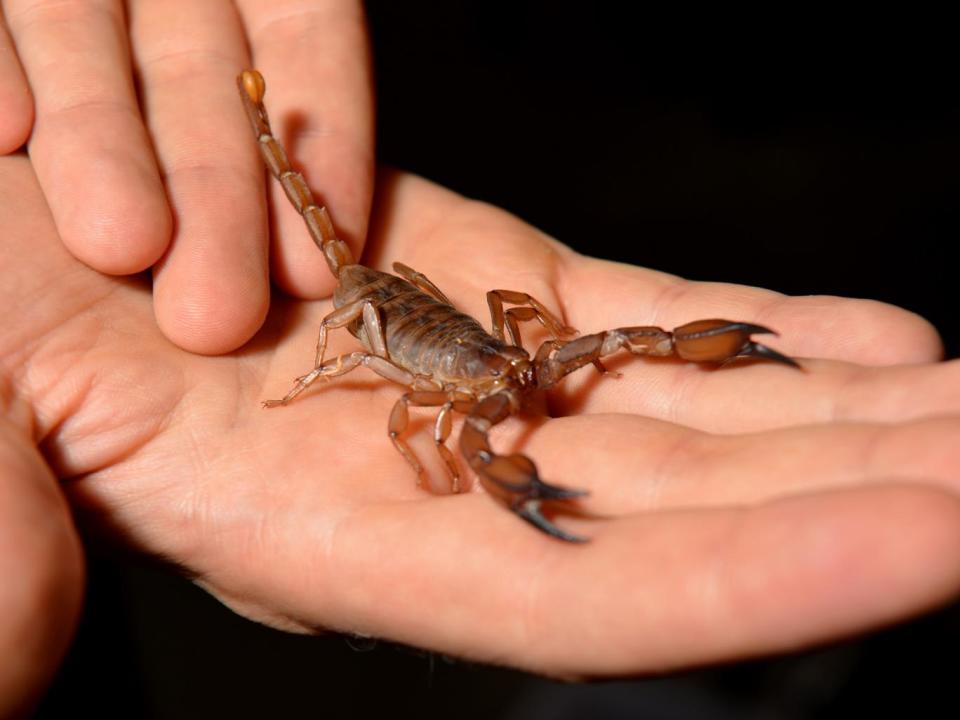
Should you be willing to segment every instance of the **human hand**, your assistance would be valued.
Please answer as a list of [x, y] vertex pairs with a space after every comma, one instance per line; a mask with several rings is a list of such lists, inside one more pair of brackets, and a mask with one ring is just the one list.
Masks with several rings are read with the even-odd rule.
[[[836, 298], [792, 298], [736, 285], [691, 283], [648, 270], [583, 258], [501, 211], [464, 199], [409, 175], [384, 175], [366, 262], [382, 268], [399, 259], [425, 273], [463, 309], [481, 318], [485, 313], [484, 290], [497, 286], [528, 290], [585, 332], [636, 323], [674, 326], [695, 318], [718, 316], [760, 322], [782, 332], [774, 347], [801, 359], [805, 371], [759, 363], [712, 370], [672, 362], [625, 359], [610, 363], [624, 378], [602, 378], [586, 368], [548, 398], [555, 418], [536, 424], [516, 417], [497, 427], [492, 440], [497, 450], [519, 445], [538, 462], [544, 479], [592, 491], [583, 508], [606, 519], [560, 516], [559, 525], [593, 540], [578, 547], [544, 537], [478, 490], [450, 496], [416, 487], [411, 471], [386, 438], [387, 416], [401, 390], [362, 370], [312, 390], [284, 409], [261, 410], [259, 402], [285, 393], [293, 377], [309, 369], [319, 322], [329, 302], [276, 301], [265, 329], [243, 349], [226, 357], [198, 357], [168, 344], [150, 319], [150, 291], [144, 282], [101, 277], [63, 253], [26, 161], [9, 157], [0, 164], [0, 215], [9, 219], [1, 262], [11, 280], [0, 289], [11, 322], [0, 347], [3, 371], [32, 410], [35, 435], [87, 528], [178, 565], [236, 611], [279, 628], [306, 631], [329, 628], [384, 637], [460, 656], [569, 677], [638, 673], [790, 649], [875, 627], [943, 603], [960, 588], [960, 505], [955, 497], [960, 459], [956, 443], [960, 364], [936, 363], [939, 341], [925, 321], [889, 305]], [[412, 425], [410, 443], [441, 486], [444, 475], [430, 438]], [[343, 331], [331, 335], [329, 356], [357, 346]]]
[[4, 659], [0, 676], [0, 718], [25, 717], [52, 677], [72, 638], [83, 595], [83, 557], [67, 504], [53, 475], [30, 438], [28, 408], [16, 398], [9, 385], [0, 379], [0, 397], [4, 414], [0, 415], [0, 654]]
[[[362, 5], [341, 0], [285, 1], [243, 0], [50, 3], [37, 0], [2, 0], [0, 36], [0, 153], [14, 151], [29, 137], [28, 150], [64, 243], [75, 256], [99, 271], [123, 276], [153, 267], [156, 320], [165, 335], [181, 347], [199, 353], [223, 353], [242, 345], [261, 326], [269, 305], [270, 279], [297, 297], [326, 297], [334, 284], [313, 247], [279, 241], [266, 248], [266, 237], [292, 237], [301, 220], [274, 186], [276, 233], [267, 233], [263, 167], [235, 89], [236, 72], [254, 62], [271, 75], [271, 101], [277, 115], [294, 121], [276, 129], [311, 169], [307, 176], [320, 199], [335, 208], [339, 231], [358, 255], [365, 235], [372, 192], [373, 158], [372, 91]], [[306, 122], [303, 108], [325, 108], [317, 124]]]

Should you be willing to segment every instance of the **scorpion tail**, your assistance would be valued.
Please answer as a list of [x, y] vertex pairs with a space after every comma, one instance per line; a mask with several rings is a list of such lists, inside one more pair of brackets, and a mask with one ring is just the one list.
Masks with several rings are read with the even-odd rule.
[[489, 445], [487, 434], [490, 428], [510, 415], [512, 407], [510, 396], [506, 393], [498, 393], [484, 399], [475, 407], [467, 418], [461, 436], [461, 449], [467, 461], [480, 478], [481, 482], [487, 491], [507, 504], [515, 513], [541, 531], [560, 540], [579, 543], [586, 542], [587, 538], [568, 533], [557, 526], [542, 513], [543, 501], [565, 501], [585, 496], [588, 492], [549, 484], [540, 479], [535, 465], [531, 459], [521, 454], [496, 455]]
[[339, 277], [340, 268], [355, 262], [349, 247], [337, 237], [329, 214], [325, 207], [318, 206], [302, 174], [292, 170], [285, 151], [273, 134], [263, 99], [266, 89], [262, 75], [257, 70], [244, 70], [237, 78], [241, 99], [266, 165], [283, 188], [289, 201], [303, 218], [312, 239], [321, 250], [334, 277]]

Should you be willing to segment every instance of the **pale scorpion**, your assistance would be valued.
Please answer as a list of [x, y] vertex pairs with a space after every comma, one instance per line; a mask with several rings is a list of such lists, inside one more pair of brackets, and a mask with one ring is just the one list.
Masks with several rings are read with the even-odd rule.
[[[408, 406], [440, 407], [434, 426], [434, 442], [457, 493], [460, 472], [446, 442], [452, 430], [452, 411], [467, 415], [459, 438], [462, 455], [485, 489], [527, 522], [557, 539], [580, 543], [586, 539], [564, 531], [542, 513], [542, 502], [571, 500], [587, 493], [541, 481], [533, 460], [521, 454], [499, 455], [489, 445], [488, 430], [522, 408], [530, 394], [552, 387], [565, 376], [590, 363], [605, 372], [601, 359], [623, 348], [636, 355], [675, 356], [691, 362], [724, 363], [735, 358], [754, 357], [799, 367], [794, 360], [752, 340], [750, 334], [774, 332], [756, 324], [716, 319], [698, 320], [669, 331], [651, 326], [625, 327], [568, 339], [577, 335], [536, 299], [523, 292], [499, 289], [486, 293], [493, 324], [491, 335], [473, 318], [457, 310], [451, 301], [424, 275], [399, 262], [392, 265], [397, 277], [356, 263], [347, 245], [337, 237], [328, 210], [317, 205], [302, 175], [292, 169], [285, 152], [273, 134], [263, 102], [265, 82], [259, 71], [246, 70], [237, 78], [241, 97], [266, 164], [300, 215], [338, 282], [333, 298], [334, 310], [321, 321], [313, 369], [298, 379], [284, 398], [263, 402], [264, 408], [287, 404], [318, 379], [338, 377], [363, 365], [383, 377], [410, 388], [395, 404], [388, 420], [388, 436], [422, 481], [424, 468], [401, 436], [408, 424]], [[360, 340], [365, 350], [324, 359], [328, 330], [344, 328]], [[521, 345], [519, 322], [538, 320], [551, 335], [531, 358]]]

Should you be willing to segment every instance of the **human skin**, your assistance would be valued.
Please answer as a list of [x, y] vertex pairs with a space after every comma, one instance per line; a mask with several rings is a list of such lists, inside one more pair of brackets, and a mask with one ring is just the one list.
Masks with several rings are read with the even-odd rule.
[[[365, 262], [383, 269], [398, 259], [424, 272], [465, 311], [484, 317], [484, 291], [495, 286], [528, 291], [584, 332], [632, 324], [678, 325], [702, 317], [741, 319], [773, 327], [782, 334], [769, 344], [801, 360], [804, 370], [755, 362], [718, 369], [624, 357], [609, 363], [619, 380], [584, 368], [546, 398], [552, 419], [512, 418], [492, 434], [496, 450], [521, 449], [536, 460], [545, 480], [590, 491], [578, 515], [559, 514], [557, 523], [592, 540], [579, 547], [544, 537], [468, 482], [469, 492], [451, 496], [428, 433], [411, 428], [411, 443], [429, 470], [430, 487], [420, 488], [386, 436], [387, 417], [401, 389], [363, 370], [311, 389], [286, 408], [263, 410], [260, 401], [281, 396], [311, 364], [318, 325], [331, 303], [275, 298], [265, 328], [240, 351], [221, 357], [198, 357], [168, 342], [152, 319], [150, 285], [141, 278], [115, 279], [91, 270], [64, 250], [27, 159], [0, 158], [0, 215], [10, 220], [0, 254], [7, 325], [0, 341], [0, 372], [11, 392], [9, 422], [39, 447], [86, 531], [179, 566], [198, 583], [244, 616], [290, 631], [333, 629], [388, 638], [445, 653], [567, 678], [652, 672], [797, 648], [858, 632], [922, 612], [954, 598], [960, 585], [960, 532], [957, 362], [939, 363], [940, 341], [925, 320], [880, 303], [827, 297], [788, 298], [771, 292], [728, 284], [690, 283], [661, 273], [582, 257], [507, 214], [402, 173], [383, 172]], [[328, 356], [358, 347], [343, 330], [332, 335]], [[542, 339], [535, 328], [524, 329], [530, 347]]]
[[267, 203], [261, 161], [253, 155], [236, 151], [250, 143], [250, 128], [239, 108], [234, 80], [239, 69], [256, 65], [271, 77], [271, 109], [288, 121], [276, 128], [285, 142], [295, 137], [296, 156], [310, 167], [309, 178], [318, 197], [338, 210], [340, 235], [359, 253], [365, 236], [373, 187], [373, 106], [369, 56], [362, 4], [357, 0], [104, 0], [90, 1], [2, 0], [0, 12], [0, 155], [26, 145], [65, 246], [78, 258], [99, 271], [120, 276], [153, 268], [155, 321], [170, 340], [193, 352], [215, 354], [237, 349], [261, 327], [269, 305], [271, 280], [297, 298], [328, 297], [333, 284], [321, 258], [308, 247], [282, 241], [300, 221], [276, 186], [270, 189], [277, 232], [267, 233]]
[[9, 385], [1, 385], [4, 415], [0, 419], [0, 578], [0, 653], [4, 659], [0, 680], [0, 718], [23, 717], [49, 681], [70, 643], [80, 609], [83, 586], [83, 561], [79, 538], [74, 528], [67, 504], [54, 476], [30, 438], [23, 405], [12, 399]]

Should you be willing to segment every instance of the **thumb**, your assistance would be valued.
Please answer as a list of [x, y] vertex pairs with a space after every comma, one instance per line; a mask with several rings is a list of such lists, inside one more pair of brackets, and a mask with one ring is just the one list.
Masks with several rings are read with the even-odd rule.
[[84, 567], [80, 543], [64, 498], [58, 488], [56, 479], [27, 434], [4, 417], [0, 415], [0, 655], [4, 660], [0, 665], [0, 718], [25, 716], [50, 681], [68, 647], [77, 623], [83, 589]]

